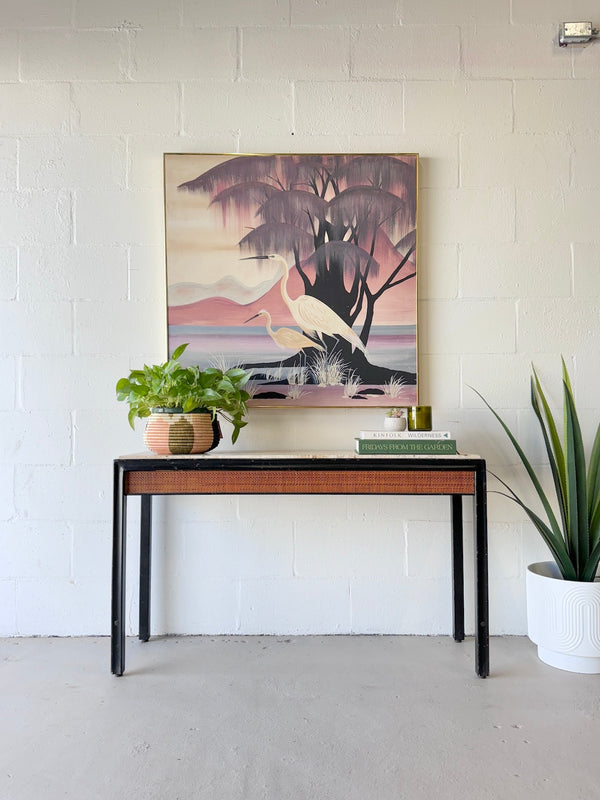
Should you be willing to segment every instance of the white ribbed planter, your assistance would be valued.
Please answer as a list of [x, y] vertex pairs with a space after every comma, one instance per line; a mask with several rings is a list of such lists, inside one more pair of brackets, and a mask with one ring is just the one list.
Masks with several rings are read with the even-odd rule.
[[539, 658], [547, 664], [567, 671], [590, 674], [600, 673], [600, 582], [588, 582], [565, 581], [554, 562], [540, 562], [529, 565], [526, 578], [527, 602], [528, 636], [537, 645]]

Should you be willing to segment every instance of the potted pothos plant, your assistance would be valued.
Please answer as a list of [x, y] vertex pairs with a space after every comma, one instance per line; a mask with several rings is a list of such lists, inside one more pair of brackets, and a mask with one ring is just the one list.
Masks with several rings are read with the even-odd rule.
[[246, 425], [247, 401], [250, 396], [244, 388], [251, 374], [239, 367], [224, 371], [212, 366], [201, 371], [197, 365], [183, 367], [179, 360], [189, 344], [181, 344], [173, 353], [170, 359], [164, 363], [132, 370], [128, 376], [119, 380], [116, 385], [117, 399], [129, 403], [129, 424], [134, 427], [135, 418], [148, 419], [144, 440], [150, 449], [159, 454], [181, 454], [206, 452], [217, 445], [221, 437], [217, 414], [233, 425], [232, 444], [237, 441], [241, 428]]
[[549, 548], [554, 561], [530, 564], [527, 571], [528, 636], [538, 647], [538, 655], [544, 662], [569, 671], [592, 673], [600, 673], [600, 584], [596, 578], [600, 557], [600, 424], [597, 429], [587, 462], [581, 429], [569, 375], [563, 358], [562, 363], [562, 380], [564, 421], [561, 435], [534, 368], [531, 377], [531, 404], [541, 430], [553, 480], [553, 492], [547, 495], [540, 478], [510, 429], [482, 395], [477, 392], [504, 429], [528, 475], [543, 509], [543, 515], [535, 510], [500, 479], [507, 492], [499, 492], [518, 504], [525, 512]]

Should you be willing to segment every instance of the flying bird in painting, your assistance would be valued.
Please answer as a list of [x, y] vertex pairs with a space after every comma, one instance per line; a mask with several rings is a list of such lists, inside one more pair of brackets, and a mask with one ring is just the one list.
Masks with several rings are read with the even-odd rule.
[[288, 327], [281, 327], [276, 330], [272, 329], [272, 322], [270, 313], [265, 310], [261, 310], [245, 322], [248, 322], [260, 316], [265, 316], [265, 325], [267, 332], [271, 338], [280, 349], [288, 349], [296, 352], [311, 347], [323, 351], [325, 348], [301, 333]]
[[324, 335], [341, 337], [350, 343], [353, 348], [357, 348], [366, 354], [366, 347], [355, 332], [345, 323], [334, 310], [317, 298], [305, 294], [292, 299], [288, 293], [287, 286], [290, 271], [286, 260], [278, 254], [270, 254], [266, 255], [252, 256], [241, 260], [268, 259], [277, 261], [283, 265], [283, 274], [280, 285], [281, 293], [283, 299], [295, 321], [309, 335], [316, 335], [322, 340]]

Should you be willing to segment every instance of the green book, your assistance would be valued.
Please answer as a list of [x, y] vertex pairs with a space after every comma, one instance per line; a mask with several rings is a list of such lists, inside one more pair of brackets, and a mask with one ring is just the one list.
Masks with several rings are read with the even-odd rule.
[[452, 439], [435, 440], [427, 439], [364, 439], [358, 438], [354, 440], [357, 454], [408, 455], [452, 455], [457, 453], [456, 440]]

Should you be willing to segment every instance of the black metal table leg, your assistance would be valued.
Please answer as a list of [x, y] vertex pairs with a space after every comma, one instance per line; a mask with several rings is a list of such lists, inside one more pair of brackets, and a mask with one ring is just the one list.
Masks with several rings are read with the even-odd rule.
[[463, 512], [462, 495], [451, 495], [452, 528], [452, 569], [453, 591], [453, 635], [456, 642], [464, 641], [464, 567], [463, 544]]
[[150, 604], [151, 582], [151, 556], [152, 534], [152, 495], [141, 495], [140, 547], [140, 569], [139, 592], [139, 640], [146, 642], [150, 639]]
[[112, 568], [111, 621], [111, 669], [112, 673], [119, 676], [123, 674], [125, 663], [125, 579], [126, 557], [126, 497], [124, 491], [124, 470], [115, 463], [113, 485], [113, 535]]
[[476, 671], [478, 676], [484, 678], [489, 675], [489, 611], [488, 586], [487, 521], [486, 473], [484, 464], [476, 468], [476, 483], [474, 501], [476, 596], [476, 617], [475, 621], [476, 651]]

